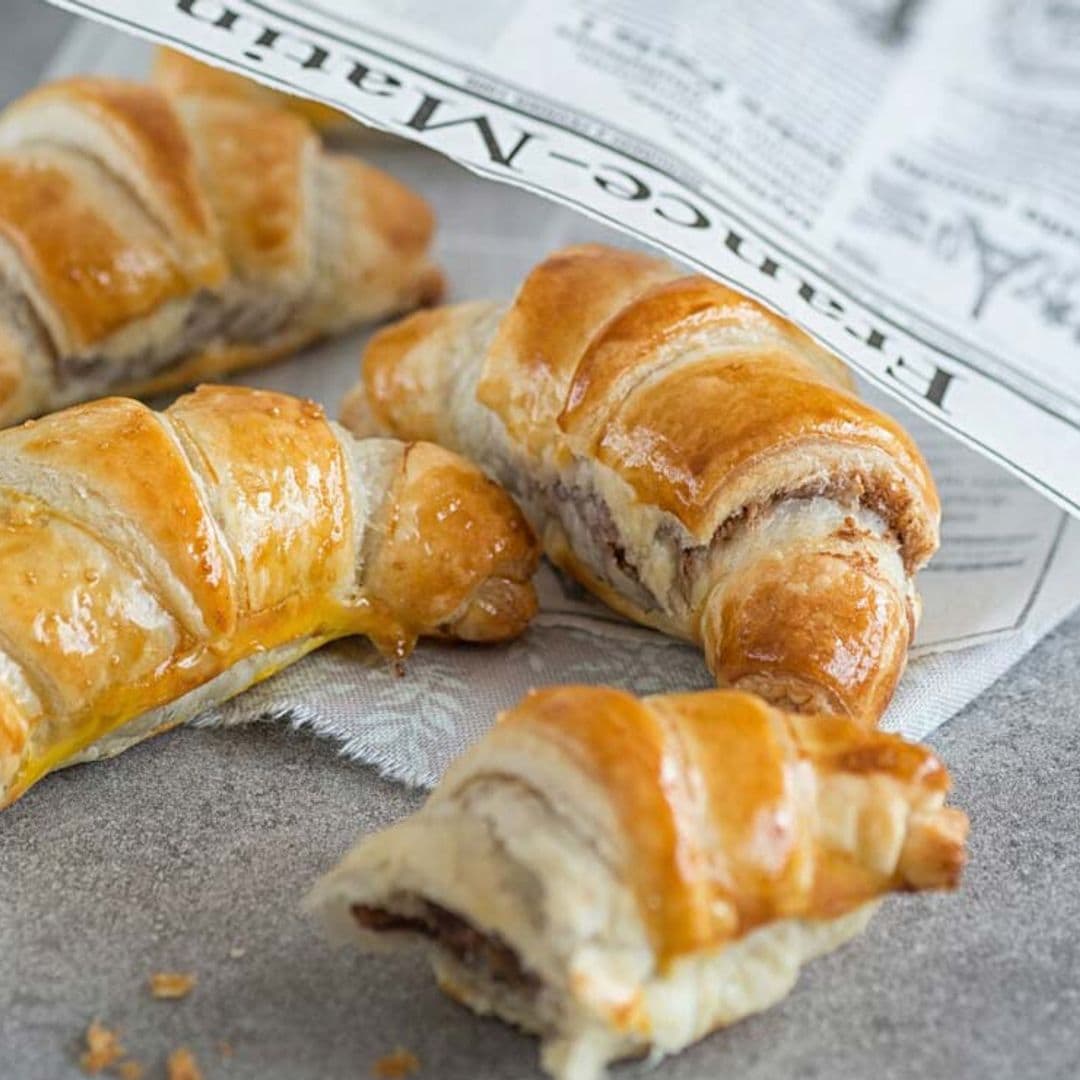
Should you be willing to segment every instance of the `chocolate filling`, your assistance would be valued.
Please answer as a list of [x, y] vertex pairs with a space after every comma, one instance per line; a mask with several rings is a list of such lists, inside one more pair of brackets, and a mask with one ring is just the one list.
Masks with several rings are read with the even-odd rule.
[[[759, 502], [749, 504], [720, 524], [709, 543], [685, 547], [674, 529], [663, 528], [656, 535], [656, 544], [672, 548], [679, 571], [676, 586], [684, 598], [692, 592], [694, 580], [718, 548], [729, 542], [740, 529], [751, 527], [783, 501], [825, 498], [850, 507], [861, 506], [879, 515], [888, 525], [910, 575], [926, 553], [912, 549], [911, 540], [902, 534], [910, 508], [906, 503], [896, 506], [896, 494], [877, 478], [852, 473], [833, 480], [819, 480], [774, 493]], [[582, 562], [645, 612], [666, 606], [641, 581], [639, 570], [630, 557], [618, 527], [604, 499], [584, 486], [556, 481], [549, 486], [532, 480], [516, 491], [528, 508], [559, 520]]]
[[541, 508], [542, 515], [556, 518], [561, 524], [581, 562], [641, 609], [648, 611], [658, 608], [657, 600], [649, 589], [642, 583], [638, 569], [629, 556], [619, 529], [606, 502], [595, 492], [576, 484], [568, 485], [557, 479], [550, 487], [530, 480], [519, 494], [526, 505]]
[[285, 302], [277, 294], [259, 298], [249, 294], [230, 303], [223, 296], [201, 289], [192, 298], [182, 326], [176, 335], [121, 357], [108, 357], [97, 353], [58, 355], [54, 360], [56, 384], [61, 389], [78, 380], [103, 389], [111, 385], [148, 379], [200, 352], [215, 343], [261, 346], [270, 341], [295, 312], [297, 304]]
[[422, 901], [417, 915], [406, 915], [362, 904], [352, 904], [351, 913], [361, 927], [376, 932], [405, 932], [417, 934], [430, 939], [448, 952], [460, 963], [500, 983], [519, 991], [534, 992], [539, 988], [539, 979], [523, 967], [516, 953], [496, 936], [482, 932], [466, 920], [443, 907], [428, 901]]

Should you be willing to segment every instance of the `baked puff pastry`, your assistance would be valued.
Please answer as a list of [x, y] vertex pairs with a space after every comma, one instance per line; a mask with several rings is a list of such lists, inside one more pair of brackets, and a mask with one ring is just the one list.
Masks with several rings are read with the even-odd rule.
[[421, 634], [482, 642], [519, 634], [536, 608], [530, 577], [538, 559], [535, 540], [511, 499], [473, 466], [438, 446], [381, 439], [358, 441], [325, 419], [318, 405], [276, 393], [230, 387], [202, 387], [160, 414], [131, 399], [105, 398], [0, 433], [0, 806], [10, 803], [47, 772], [64, 765], [109, 755], [221, 702], [335, 637], [366, 633], [390, 656], [403, 657]]
[[434, 221], [425, 202], [391, 177], [353, 158], [327, 153], [308, 124], [288, 112], [252, 102], [212, 96], [169, 97], [157, 88], [117, 80], [80, 78], [49, 84], [33, 91], [0, 113], [0, 424], [116, 390], [146, 395], [285, 355], [319, 337], [435, 300], [443, 281], [427, 255]]
[[925, 462], [901, 426], [859, 400], [844, 365], [788, 322], [722, 285], [641, 253], [584, 245], [556, 253], [533, 270], [509, 307], [480, 301], [417, 314], [378, 334], [365, 352], [361, 382], [344, 403], [343, 421], [352, 431], [431, 439], [473, 458], [515, 495], [540, 536], [547, 556], [611, 606], [644, 624], [700, 644], [719, 683], [756, 692], [788, 708], [850, 715], [871, 722], [881, 717], [902, 671], [920, 610], [913, 578], [938, 545], [939, 501]]
[[152, 82], [171, 95], [219, 96], [261, 103], [288, 110], [301, 117], [318, 130], [327, 134], [341, 131], [367, 131], [340, 111], [316, 101], [281, 92], [228, 70], [204, 63], [182, 52], [160, 45], [154, 52]]
[[802, 964], [857, 935], [887, 892], [955, 887], [965, 858], [966, 816], [943, 805], [949, 783], [946, 771], [928, 750], [843, 718], [787, 714], [746, 693], [722, 690], [637, 699], [618, 690], [569, 686], [532, 693], [453, 766], [420, 812], [364, 840], [315, 887], [308, 903], [334, 930], [366, 945], [424, 943], [443, 990], [482, 1013], [491, 1013], [542, 1036], [544, 1067], [559, 1080], [595, 1080], [613, 1060], [650, 1051], [657, 1057], [679, 1051], [710, 1031], [773, 1005], [792, 988]]

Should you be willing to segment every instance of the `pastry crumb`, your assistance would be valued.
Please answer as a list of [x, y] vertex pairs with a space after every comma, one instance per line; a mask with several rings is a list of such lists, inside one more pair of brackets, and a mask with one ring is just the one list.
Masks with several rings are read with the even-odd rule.
[[167, 1059], [166, 1068], [167, 1080], [203, 1080], [203, 1075], [192, 1053], [186, 1047], [180, 1047], [172, 1052]]
[[143, 1080], [145, 1073], [145, 1068], [142, 1063], [135, 1059], [128, 1059], [120, 1062], [115, 1071], [115, 1075], [121, 1080]]
[[80, 1058], [80, 1066], [86, 1075], [96, 1075], [114, 1064], [125, 1054], [117, 1033], [104, 1026], [101, 1022], [95, 1019], [88, 1026], [85, 1035], [85, 1049]]
[[224, 1058], [231, 1058], [234, 1054], [234, 1049], [230, 1043], [226, 1041], [220, 1041], [217, 1045], [219, 1055]]
[[176, 1000], [184, 998], [193, 990], [197, 980], [193, 973], [175, 972], [156, 972], [151, 974], [149, 981], [150, 991], [154, 998], [160, 1000]]
[[420, 1070], [420, 1062], [416, 1055], [402, 1047], [398, 1047], [392, 1052], [376, 1060], [372, 1067], [372, 1074], [380, 1080], [403, 1080]]
[[240, 959], [244, 957], [246, 953], [246, 949], [241, 946], [232, 946], [229, 951], [229, 957], [232, 959]]

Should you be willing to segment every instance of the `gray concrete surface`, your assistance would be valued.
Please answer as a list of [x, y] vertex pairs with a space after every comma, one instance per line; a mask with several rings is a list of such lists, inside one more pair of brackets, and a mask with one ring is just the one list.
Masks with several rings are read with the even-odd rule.
[[[263, 725], [224, 732], [178, 731], [109, 763], [72, 770], [45, 781], [0, 819], [0, 1072], [4, 1080], [48, 1080], [79, 1075], [71, 1064], [80, 1032], [92, 1016], [123, 1028], [126, 1045], [158, 1071], [169, 1048], [186, 1043], [197, 1053], [209, 1079], [332, 1080], [367, 1076], [373, 1060], [399, 1044], [411, 1048], [425, 1064], [422, 1075], [448, 1080], [506, 1080], [536, 1076], [532, 1042], [443, 1000], [418, 960], [364, 959], [326, 945], [297, 908], [310, 881], [333, 863], [358, 831], [376, 828], [413, 808], [417, 796], [337, 757], [327, 744]], [[892, 899], [862, 939], [812, 965], [783, 1005], [706, 1041], [663, 1068], [670, 1080], [808, 1078], [1070, 1079], [1080, 1075], [1080, 867], [1076, 837], [1080, 811], [1080, 682], [1076, 675], [1080, 622], [1076, 617], [932, 740], [956, 776], [955, 800], [972, 815], [971, 862], [961, 894]], [[144, 983], [151, 970], [194, 970], [200, 981], [191, 998], [175, 1004], [150, 1001]], [[231, 1043], [235, 1056], [223, 1060], [215, 1048], [220, 1039]]]
[[[114, 762], [67, 771], [47, 780], [0, 818], [0, 1080], [56, 1080], [80, 1075], [74, 1064], [80, 1033], [94, 1016], [122, 1029], [125, 1045], [159, 1078], [169, 1049], [191, 1046], [210, 1080], [335, 1080], [368, 1076], [374, 1059], [401, 1044], [423, 1061], [421, 1076], [453, 1080], [510, 1080], [536, 1076], [534, 1044], [493, 1022], [478, 1019], [438, 995], [418, 960], [365, 959], [328, 947], [297, 910], [311, 880], [335, 861], [358, 831], [376, 828], [416, 806], [419, 797], [335, 756], [332, 747], [267, 726], [224, 732], [178, 732], [137, 748]], [[860, 940], [811, 966], [790, 998], [777, 1008], [707, 1040], [663, 1068], [669, 1080], [811, 1078], [835, 1080], [1073, 1078], [1080, 1076], [1080, 671], [1080, 618], [1075, 617], [931, 740], [954, 773], [957, 801], [973, 818], [970, 867], [960, 895], [893, 899]], [[1, 0], [0, 97], [7, 99], [32, 82], [62, 29], [63, 19], [31, 0]], [[149, 972], [168, 969], [196, 971], [199, 985], [186, 1001], [151, 1001], [145, 985]], [[217, 1046], [224, 1040], [234, 1052], [226, 1059]]]

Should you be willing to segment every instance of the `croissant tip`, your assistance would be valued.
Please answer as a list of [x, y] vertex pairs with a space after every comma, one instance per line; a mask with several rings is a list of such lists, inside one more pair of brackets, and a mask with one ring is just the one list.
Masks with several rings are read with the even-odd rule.
[[913, 816], [900, 858], [899, 869], [906, 884], [914, 890], [937, 889], [948, 890], [958, 887], [967, 859], [966, 841], [969, 829], [969, 819], [964, 812], [954, 807], [942, 807], [932, 812]]
[[539, 607], [536, 591], [531, 581], [518, 581], [503, 577], [491, 577], [482, 583], [469, 600], [464, 610], [446, 629], [456, 639], [476, 643], [500, 642], [517, 637], [526, 630]]
[[429, 266], [421, 276], [418, 283], [416, 302], [419, 307], [424, 308], [436, 306], [444, 300], [447, 292], [447, 278], [441, 269], [435, 266]]

